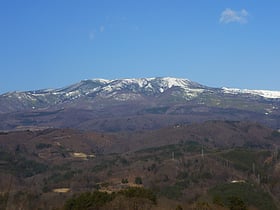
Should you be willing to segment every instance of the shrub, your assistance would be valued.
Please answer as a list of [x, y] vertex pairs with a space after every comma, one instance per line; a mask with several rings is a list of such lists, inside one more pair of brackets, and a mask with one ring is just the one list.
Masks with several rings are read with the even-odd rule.
[[128, 182], [128, 180], [123, 178], [121, 181], [122, 184], [127, 184]]
[[135, 180], [135, 184], [141, 185], [142, 183], [142, 178], [140, 177], [136, 177]]

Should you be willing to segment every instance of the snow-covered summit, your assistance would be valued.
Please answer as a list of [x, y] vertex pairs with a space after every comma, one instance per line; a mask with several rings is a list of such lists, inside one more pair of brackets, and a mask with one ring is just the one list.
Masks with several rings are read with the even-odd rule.
[[129, 78], [112, 80], [100, 79], [91, 79], [91, 81], [95, 82], [99, 82], [105, 84], [105, 85], [110, 84], [117, 84], [118, 87], [121, 87], [123, 85], [130, 85], [132, 84], [140, 86], [138, 87], [143, 87], [147, 85], [149, 84], [147, 83], [156, 83], [165, 87], [170, 88], [174, 86], [181, 87], [185, 87], [195, 83], [187, 79], [182, 79], [170, 77], [152, 77], [150, 78]]
[[202, 87], [202, 86], [187, 79], [181, 79], [169, 77], [157, 77], [153, 78], [146, 78], [118, 79], [114, 80], [98, 79], [94, 79], [84, 80], [78, 83], [69, 86], [64, 88], [53, 90], [53, 93], [58, 92], [61, 94], [79, 95], [84, 94], [89, 95], [87, 94], [95, 93], [101, 95], [107, 94], [118, 91], [126, 91], [146, 93], [162, 93], [169, 89], [173, 87], [178, 87], [185, 90]]
[[[83, 96], [91, 96], [89, 97], [99, 96], [103, 98], [113, 98], [117, 100], [121, 99], [122, 100], [129, 100], [141, 97], [141, 95], [156, 95], [161, 94], [170, 89], [174, 87], [179, 88], [185, 97], [189, 98], [192, 97], [197, 96], [198, 93], [203, 92], [203, 86], [197, 83], [191, 81], [187, 79], [183, 79], [168, 77], [155, 77], [151, 78], [143, 78], [121, 79], [112, 80], [100, 79], [94, 79], [82, 80], [81, 82], [62, 88], [50, 90], [49, 94], [54, 95], [58, 95], [66, 99], [76, 99]], [[34, 96], [38, 96], [39, 95], [38, 91], [31, 94]], [[42, 93], [40, 90], [40, 96]]]

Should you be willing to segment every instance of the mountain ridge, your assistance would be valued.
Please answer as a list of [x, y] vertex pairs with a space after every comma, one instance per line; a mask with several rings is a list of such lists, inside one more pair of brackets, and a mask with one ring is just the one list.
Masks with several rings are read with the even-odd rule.
[[[155, 90], [155, 88], [159, 88], [157, 91], [162, 93], [168, 88], [174, 87], [187, 88], [190, 86], [194, 86], [204, 88], [204, 89], [209, 88], [213, 88], [220, 89], [227, 93], [237, 94], [240, 93], [244, 93], [262, 96], [262, 97], [267, 98], [280, 98], [280, 91], [269, 90], [251, 89], [245, 89], [226, 87], [211, 87], [199, 84], [188, 79], [183, 78], [167, 77], [152, 77], [150, 78], [130, 78], [110, 80], [108, 79], [91, 79], [81, 80], [80, 82], [60, 88], [50, 89], [45, 89], [25, 91], [16, 91], [4, 93], [0, 95], [1, 96], [10, 96], [13, 94], [29, 93], [34, 96], [42, 94], [50, 93], [57, 94], [65, 92], [71, 92], [67, 95], [71, 95], [72, 90], [79, 88], [84, 88], [83, 86], [89, 85], [89, 88], [93, 91], [97, 91], [101, 88], [107, 86], [104, 90], [108, 91], [120, 88], [126, 85], [137, 85], [141, 88], [145, 87], [150, 88]], [[152, 85], [156, 85], [153, 89]], [[88, 84], [91, 83], [91, 85]]]
[[54, 89], [45, 89], [21, 92], [12, 92], [0, 95], [0, 112], [2, 120], [0, 127], [1, 130], [30, 126], [57, 127], [72, 127], [82, 129], [94, 129], [108, 131], [148, 129], [153, 129], [176, 124], [199, 122], [209, 120], [249, 120], [263, 123], [270, 127], [276, 128], [280, 128], [280, 91], [250, 90], [245, 89], [221, 88], [216, 88], [205, 86], [187, 79], [183, 79], [170, 77], [156, 77], [154, 78], [126, 79], [109, 80], [99, 79], [83, 80], [79, 82], [62, 88]]

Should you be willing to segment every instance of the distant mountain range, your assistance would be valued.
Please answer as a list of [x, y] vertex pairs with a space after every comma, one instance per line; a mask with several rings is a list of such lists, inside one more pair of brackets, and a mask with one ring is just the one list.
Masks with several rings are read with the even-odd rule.
[[208, 87], [186, 79], [165, 77], [161, 78], [152, 78], [130, 79], [108, 80], [100, 79], [86, 80], [63, 88], [55, 89], [48, 89], [20, 92], [11, 92], [0, 95], [0, 115], [1, 119], [0, 126], [0, 130], [22, 129], [44, 127], [70, 127], [89, 130], [110, 131], [153, 129], [165, 126], [212, 120], [254, 121], [265, 124], [273, 128], [280, 128], [280, 91], [254, 90], [245, 90], [229, 88], [218, 88]]

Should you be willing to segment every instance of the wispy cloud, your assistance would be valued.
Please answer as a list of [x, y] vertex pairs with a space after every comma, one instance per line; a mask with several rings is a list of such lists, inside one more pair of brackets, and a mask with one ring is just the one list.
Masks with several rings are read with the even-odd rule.
[[99, 35], [100, 37], [100, 33], [101, 35], [105, 30], [105, 26], [103, 25], [101, 25], [98, 29], [96, 28], [90, 31], [89, 32], [88, 37], [89, 35], [89, 40], [91, 41], [95, 40]]
[[229, 8], [226, 8], [221, 14], [219, 22], [225, 24], [237, 22], [236, 23], [244, 24], [248, 22], [247, 18], [248, 18], [249, 13], [244, 9], [243, 9], [240, 11], [236, 11]]

